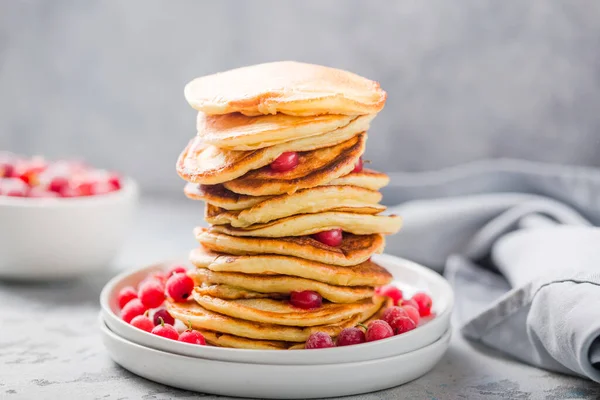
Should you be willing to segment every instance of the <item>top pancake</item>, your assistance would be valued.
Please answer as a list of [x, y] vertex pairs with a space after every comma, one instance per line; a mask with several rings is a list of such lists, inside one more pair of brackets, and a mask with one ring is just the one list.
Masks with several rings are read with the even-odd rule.
[[[199, 112], [197, 119], [197, 129], [198, 135], [203, 142], [223, 149], [245, 151], [260, 149], [299, 139], [328, 133], [350, 125], [359, 119], [359, 117], [343, 115], [322, 115], [307, 117], [299, 117], [281, 114], [250, 117], [237, 113], [221, 115], [207, 115]], [[367, 130], [368, 124], [375, 115], [369, 115], [367, 125], [363, 126], [362, 130]]]
[[[215, 146], [204, 143], [200, 136], [196, 136], [188, 145], [179, 158], [177, 164], [177, 171], [182, 178], [190, 182], [206, 184], [218, 184], [238, 178], [250, 171], [269, 165], [284, 152], [301, 152], [300, 159], [311, 166], [316, 156], [311, 152], [338, 145], [343, 146], [343, 142], [349, 141], [362, 132], [368, 129], [372, 116], [361, 116], [342, 128], [315, 136], [302, 138], [268, 147], [250, 151], [239, 151], [222, 149]], [[322, 154], [323, 150], [316, 154]]]
[[237, 112], [250, 116], [281, 113], [298, 116], [307, 116], [324, 114], [359, 115], [378, 113], [385, 105], [386, 95], [378, 83], [346, 71], [317, 65], [288, 61], [248, 66], [198, 78], [187, 84], [184, 90], [185, 98], [192, 107], [207, 114], [225, 114]]

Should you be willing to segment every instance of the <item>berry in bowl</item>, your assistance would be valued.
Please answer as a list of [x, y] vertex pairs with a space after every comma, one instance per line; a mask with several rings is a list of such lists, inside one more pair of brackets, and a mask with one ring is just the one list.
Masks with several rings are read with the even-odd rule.
[[0, 243], [0, 278], [23, 280], [41, 280], [70, 278], [103, 268], [114, 258], [124, 240], [129, 228], [138, 193], [136, 183], [115, 173], [91, 167], [81, 162], [67, 161], [50, 162], [40, 157], [27, 158], [8, 153], [0, 153]]

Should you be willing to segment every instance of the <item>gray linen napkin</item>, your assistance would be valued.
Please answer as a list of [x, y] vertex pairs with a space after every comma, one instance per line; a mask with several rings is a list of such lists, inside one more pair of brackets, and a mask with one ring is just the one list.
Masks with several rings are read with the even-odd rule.
[[589, 168], [542, 164], [513, 160], [495, 160], [479, 162], [437, 172], [392, 174], [391, 184], [384, 192], [386, 204], [393, 204], [389, 211], [403, 216], [405, 225], [400, 233], [388, 239], [387, 252], [415, 260], [439, 271], [443, 270], [455, 289], [457, 301], [455, 313], [463, 334], [469, 339], [481, 342], [527, 363], [554, 371], [585, 376], [600, 383], [600, 229], [593, 226], [600, 225], [600, 171]]

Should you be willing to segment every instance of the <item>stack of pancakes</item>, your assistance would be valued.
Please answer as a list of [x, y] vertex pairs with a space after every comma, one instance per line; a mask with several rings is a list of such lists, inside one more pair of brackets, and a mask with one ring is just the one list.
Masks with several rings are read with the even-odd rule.
[[[195, 234], [200, 246], [191, 252], [190, 260], [198, 268], [191, 273], [197, 285], [188, 303], [169, 302], [169, 311], [176, 318], [203, 332], [209, 344], [227, 347], [269, 349], [300, 348], [312, 332], [321, 331], [335, 337], [341, 330], [372, 318], [382, 307], [384, 300], [374, 294], [375, 287], [389, 283], [392, 275], [371, 260], [371, 254], [383, 252], [385, 234], [397, 233], [401, 224], [400, 217], [380, 215], [384, 210], [378, 190], [389, 182], [387, 175], [372, 170], [355, 168], [364, 151], [370, 122], [384, 106], [386, 95], [377, 83], [345, 71], [295, 62], [278, 62], [242, 68], [193, 80], [185, 88], [186, 100], [198, 111], [197, 134], [182, 153], [177, 164], [178, 175], [189, 182], [184, 191], [189, 198], [205, 201], [205, 218], [211, 228], [196, 228]], [[319, 292], [323, 299], [322, 307], [311, 309], [296, 308], [289, 303], [290, 292], [307, 291]], [[269, 165], [285, 152], [297, 152], [299, 164], [289, 171], [277, 172]], [[311, 234], [342, 228], [344, 238], [338, 247], [319, 242]]]

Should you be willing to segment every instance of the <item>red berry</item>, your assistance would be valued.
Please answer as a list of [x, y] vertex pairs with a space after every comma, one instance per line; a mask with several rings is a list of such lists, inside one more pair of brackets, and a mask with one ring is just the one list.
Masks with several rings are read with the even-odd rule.
[[71, 185], [70, 184], [66, 186], [62, 188], [62, 189], [59, 193], [61, 197], [65, 198], [69, 198], [78, 197], [79, 193], [77, 189]]
[[330, 246], [335, 247], [339, 246], [342, 242], [343, 236], [341, 229], [331, 229], [333, 230], [324, 231], [314, 234], [313, 237], [317, 240], [326, 245]]
[[165, 297], [164, 290], [164, 286], [157, 280], [153, 279], [145, 282], [140, 287], [138, 293], [138, 297], [146, 307], [151, 308], [155, 308], [161, 305], [164, 301]]
[[144, 314], [148, 308], [138, 299], [136, 298], [131, 300], [125, 305], [121, 311], [121, 316], [124, 321], [128, 323], [135, 317]]
[[118, 292], [117, 299], [119, 306], [120, 310], [121, 309], [131, 300], [137, 298], [137, 292], [132, 286], [128, 286], [123, 288]]
[[0, 177], [5, 177], [9, 178], [14, 176], [15, 171], [15, 166], [7, 162], [2, 162], [4, 163], [0, 163]]
[[154, 325], [150, 319], [147, 316], [143, 315], [138, 315], [131, 320], [130, 324], [135, 327], [142, 330], [147, 332], [151, 332], [154, 327]]
[[99, 181], [101, 182], [96, 182], [92, 183], [91, 188], [91, 194], [93, 195], [97, 195], [106, 194], [115, 191], [115, 189], [113, 185], [107, 182], [103, 182]]
[[385, 296], [391, 298], [393, 302], [394, 305], [398, 304], [399, 301], [403, 299], [403, 294], [401, 290], [397, 287], [393, 285], [389, 284], [391, 285], [386, 285], [381, 287], [377, 289], [376, 293], [381, 296]]
[[411, 306], [418, 310], [419, 309], [417, 304], [416, 301], [411, 298], [412, 299], [403, 299], [400, 304], [400, 306], [404, 307], [405, 306]]
[[366, 341], [369, 342], [384, 339], [390, 337], [394, 335], [394, 333], [392, 329], [388, 323], [382, 320], [375, 320], [370, 322], [367, 329], [366, 335]]
[[357, 173], [362, 171], [363, 169], [363, 162], [362, 158], [363, 157], [359, 158], [355, 165], [355, 166], [352, 172], [356, 172]]
[[386, 308], [381, 317], [381, 319], [388, 323], [391, 327], [393, 322], [393, 321], [398, 318], [405, 318], [409, 317], [405, 310], [397, 306]]
[[69, 181], [67, 178], [58, 176], [52, 179], [49, 184], [48, 187], [49, 190], [60, 194], [61, 193], [69, 186]]
[[419, 313], [421, 317], [428, 316], [431, 314], [432, 300], [430, 296], [422, 292], [420, 292], [415, 294], [412, 298], [416, 303], [418, 308]]
[[178, 331], [171, 325], [163, 322], [161, 324], [154, 327], [151, 331], [151, 333], [168, 339], [177, 340], [179, 339], [179, 335]]
[[194, 287], [194, 283], [193, 279], [184, 273], [178, 273], [173, 275], [168, 279], [166, 285], [167, 294], [177, 302], [185, 302], [192, 292]]
[[330, 336], [323, 332], [315, 332], [310, 335], [305, 344], [305, 349], [315, 349], [335, 347], [335, 344]]
[[183, 332], [182, 332], [178, 339], [179, 341], [192, 344], [201, 345], [205, 345], [206, 343], [204, 336], [198, 331], [194, 330], [187, 330]]
[[172, 267], [167, 271], [166, 276], [169, 277], [177, 273], [186, 273], [187, 271], [187, 269], [185, 267], [178, 265]]
[[163, 322], [167, 324], [173, 325], [175, 322], [174, 318], [170, 315], [166, 309], [162, 308], [154, 312], [154, 313], [153, 317], [154, 325], [160, 325], [162, 319]]
[[407, 332], [416, 328], [416, 324], [413, 320], [408, 317], [401, 317], [394, 319], [390, 325], [395, 335], [400, 334]]
[[77, 196], [90, 196], [94, 194], [93, 191], [93, 183], [91, 182], [83, 182], [76, 186], [76, 190]]
[[119, 190], [121, 187], [121, 181], [119, 175], [115, 173], [111, 173], [108, 178], [107, 180], [109, 184], [113, 187], [113, 190]]
[[293, 306], [304, 309], [311, 309], [320, 307], [322, 304], [322, 296], [318, 293], [314, 291], [307, 291], [292, 291], [291, 293], [290, 302]]
[[299, 162], [299, 158], [297, 152], [284, 152], [276, 159], [270, 164], [271, 169], [278, 172], [283, 172], [288, 171], [293, 169], [297, 166]]
[[411, 305], [403, 305], [402, 307], [406, 312], [409, 318], [414, 321], [416, 325], [418, 325], [420, 320], [420, 316], [417, 308], [416, 308]]
[[360, 344], [366, 341], [365, 333], [359, 328], [354, 327], [352, 328], [346, 328], [342, 330], [337, 339], [337, 346], [343, 346]]

